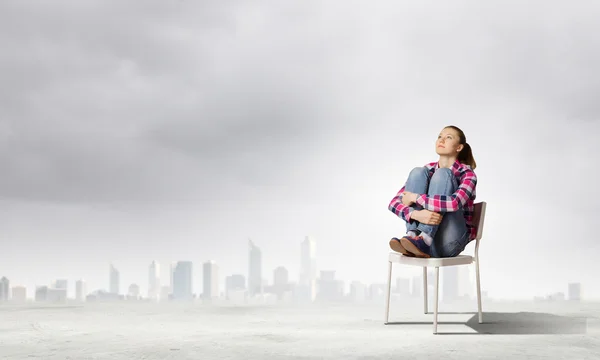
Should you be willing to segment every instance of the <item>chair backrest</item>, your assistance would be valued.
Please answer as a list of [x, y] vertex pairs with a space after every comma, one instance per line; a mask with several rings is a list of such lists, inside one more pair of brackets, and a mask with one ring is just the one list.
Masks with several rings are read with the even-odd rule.
[[482, 238], [484, 224], [486, 208], [486, 202], [479, 202], [474, 204], [473, 225], [476, 226], [477, 230], [477, 234], [476, 239], [478, 240]]

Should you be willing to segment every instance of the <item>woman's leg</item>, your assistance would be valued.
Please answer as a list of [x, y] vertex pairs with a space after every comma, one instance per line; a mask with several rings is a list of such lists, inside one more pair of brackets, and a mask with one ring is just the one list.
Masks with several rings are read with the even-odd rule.
[[[459, 254], [464, 248], [468, 242], [469, 234], [464, 217], [463, 209], [457, 210], [459, 211], [442, 213], [443, 217], [441, 223], [438, 225], [418, 224], [418, 229], [430, 236], [432, 240], [431, 247], [431, 257], [453, 257]], [[449, 169], [437, 169], [431, 180], [428, 193], [430, 195], [450, 195], [454, 193], [458, 186], [458, 181]]]
[[431, 247], [431, 256], [436, 258], [445, 257], [455, 257], [461, 253], [469, 242], [469, 232], [467, 228], [462, 209], [458, 211], [444, 214], [444, 218], [439, 226]]
[[[440, 168], [435, 171], [431, 179], [427, 193], [429, 196], [438, 195], [450, 195], [454, 193], [458, 186], [458, 182], [450, 169], [444, 168]], [[426, 234], [432, 239], [434, 239], [440, 225], [434, 225], [419, 223], [417, 229]], [[448, 213], [442, 213], [444, 218]]]
[[[429, 171], [424, 167], [416, 167], [410, 172], [405, 185], [405, 191], [413, 192], [419, 194], [426, 193], [429, 185]], [[406, 250], [402, 245], [399, 238], [393, 237], [389, 243], [391, 249], [404, 255], [414, 257], [414, 255]], [[416, 232], [419, 223], [415, 221], [406, 223], [406, 232]], [[415, 204], [413, 206], [415, 210], [421, 210], [420, 206]]]
[[[414, 193], [419, 194], [427, 193], [429, 188], [430, 178], [428, 169], [425, 167], [415, 167], [409, 174], [409, 176], [405, 185], [405, 191]], [[420, 224], [416, 221], [412, 221], [406, 224], [406, 228], [407, 232], [411, 231], [415, 232]], [[421, 210], [422, 208], [420, 205], [414, 204], [411, 206], [416, 210]]]

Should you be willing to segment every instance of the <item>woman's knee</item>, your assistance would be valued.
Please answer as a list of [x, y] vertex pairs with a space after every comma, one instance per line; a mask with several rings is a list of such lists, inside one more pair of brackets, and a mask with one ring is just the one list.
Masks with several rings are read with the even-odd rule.
[[409, 177], [418, 177], [427, 176], [428, 172], [427, 168], [425, 167], [416, 167], [412, 169], [409, 175]]
[[437, 169], [433, 175], [431, 179], [431, 183], [438, 187], [441, 186], [445, 188], [448, 188], [447, 184], [451, 183], [452, 185], [456, 186], [457, 182], [455, 177], [451, 170], [446, 168], [442, 168], [444, 169]]
[[447, 168], [440, 168], [435, 171], [432, 177], [432, 181], [433, 179], [440, 180], [445, 180], [450, 179], [454, 176], [451, 170]]

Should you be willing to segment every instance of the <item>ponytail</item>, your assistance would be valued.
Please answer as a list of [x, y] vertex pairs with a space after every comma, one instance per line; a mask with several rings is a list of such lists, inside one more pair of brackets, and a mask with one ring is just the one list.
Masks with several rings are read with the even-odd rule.
[[450, 125], [445, 128], [451, 128], [457, 131], [459, 135], [460, 139], [460, 143], [464, 145], [462, 150], [459, 153], [457, 159], [459, 162], [470, 166], [473, 171], [476, 167], [476, 163], [473, 156], [471, 146], [467, 143], [465, 134], [461, 129], [453, 125]]
[[473, 156], [471, 146], [467, 143], [465, 143], [463, 148], [460, 152], [457, 159], [462, 163], [465, 164], [469, 165], [473, 170], [476, 168], [476, 162]]

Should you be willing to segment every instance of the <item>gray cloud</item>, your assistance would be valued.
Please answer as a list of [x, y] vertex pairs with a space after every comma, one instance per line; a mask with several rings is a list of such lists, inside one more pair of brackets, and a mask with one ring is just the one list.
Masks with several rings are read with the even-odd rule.
[[[82, 202], [203, 197], [202, 191], [230, 179], [255, 186], [289, 183], [292, 169], [336, 145], [332, 139], [355, 135], [359, 138], [375, 128], [402, 133], [409, 125], [416, 133], [426, 122], [446, 115], [449, 123], [466, 124], [493, 118], [523, 160], [530, 159], [524, 170], [545, 174], [549, 160], [542, 155], [577, 157], [573, 150], [590, 151], [579, 141], [569, 138], [571, 153], [545, 148], [540, 136], [548, 128], [548, 137], [570, 121], [596, 129], [598, 111], [594, 95], [600, 87], [600, 76], [593, 68], [600, 53], [600, 44], [590, 34], [599, 8], [542, 3], [515, 11], [505, 3], [475, 7], [459, 2], [434, 8], [394, 3], [363, 8], [349, 2], [342, 13], [336, 4], [309, 3], [271, 6], [177, 2], [153, 2], [142, 8], [129, 4], [102, 2], [31, 8], [22, 2], [5, 5], [1, 39], [7, 50], [0, 58], [5, 86], [0, 87], [3, 129], [1, 161], [8, 174], [1, 179], [5, 196]], [[492, 116], [501, 108], [509, 108], [512, 119]], [[496, 137], [498, 144], [507, 138]], [[355, 147], [368, 146], [358, 141]]]

